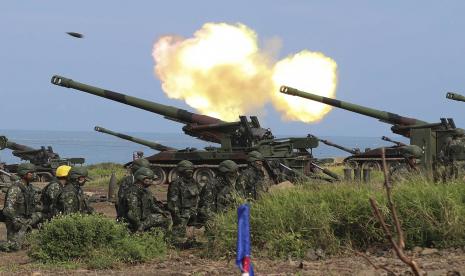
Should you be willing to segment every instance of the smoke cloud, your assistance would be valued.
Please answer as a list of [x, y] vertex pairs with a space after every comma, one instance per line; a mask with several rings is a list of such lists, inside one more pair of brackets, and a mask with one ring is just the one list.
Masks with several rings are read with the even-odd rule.
[[328, 97], [334, 97], [337, 85], [337, 66], [334, 60], [322, 54], [305, 50], [277, 62], [275, 57], [281, 46], [281, 39], [275, 38], [267, 41], [262, 49], [259, 47], [257, 35], [253, 30], [242, 24], [206, 23], [188, 39], [177, 36], [166, 36], [159, 38], [154, 45], [152, 55], [155, 62], [155, 74], [161, 81], [163, 91], [171, 98], [183, 100], [200, 113], [219, 118], [226, 121], [236, 121], [239, 115], [256, 114], [264, 114], [264, 106], [270, 102], [282, 115], [283, 119], [310, 122], [320, 120], [331, 108], [318, 103], [300, 99], [279, 93], [279, 86], [286, 85]]

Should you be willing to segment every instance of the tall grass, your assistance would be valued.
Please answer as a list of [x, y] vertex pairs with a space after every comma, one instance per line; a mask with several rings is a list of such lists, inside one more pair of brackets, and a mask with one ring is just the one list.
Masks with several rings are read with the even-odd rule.
[[[386, 205], [385, 192], [381, 185], [360, 185], [349, 183], [314, 185], [307, 183], [290, 189], [269, 194], [259, 201], [251, 203], [251, 236], [254, 254], [269, 257], [303, 257], [310, 248], [320, 248], [330, 254], [338, 253], [348, 246], [358, 249], [387, 244], [379, 224], [373, 215], [369, 202], [369, 197], [375, 197], [387, 221], [391, 225], [389, 210]], [[394, 186], [393, 195], [405, 234], [407, 247], [420, 246], [448, 247], [465, 245], [465, 183], [453, 182], [446, 184], [437, 184], [413, 178]], [[219, 215], [208, 225], [208, 254], [212, 256], [234, 255], [236, 234], [236, 215], [235, 210]]]
[[88, 166], [89, 176], [93, 179], [86, 184], [86, 187], [107, 187], [109, 183], [112, 173], [114, 172], [118, 183], [127, 173], [127, 171], [122, 165], [114, 163], [101, 163], [97, 164]]

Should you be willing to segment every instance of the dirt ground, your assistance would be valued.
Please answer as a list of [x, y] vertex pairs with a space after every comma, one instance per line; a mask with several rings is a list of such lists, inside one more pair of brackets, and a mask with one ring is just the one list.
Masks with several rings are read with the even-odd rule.
[[[161, 261], [157, 260], [144, 264], [129, 266], [124, 266], [117, 269], [96, 271], [81, 269], [75, 270], [51, 269], [35, 264], [27, 255], [25, 250], [14, 253], [0, 253], [0, 275], [48, 275], [52, 274], [81, 275], [223, 275], [241, 275], [232, 260], [218, 260], [202, 259], [195, 250], [187, 250], [181, 251], [171, 250], [165, 260]], [[253, 259], [256, 275], [364, 275], [368, 276], [375, 275], [388, 275], [384, 270], [376, 270], [362, 257], [352, 254], [347, 254], [337, 257], [314, 256], [303, 260], [276, 261], [263, 259]], [[465, 275], [465, 248], [442, 250], [416, 248], [412, 251], [408, 251], [409, 255], [414, 257], [423, 269], [430, 275]], [[377, 265], [385, 265], [399, 275], [412, 275], [408, 267], [404, 264], [390, 251], [375, 251], [367, 254], [371, 261]], [[115, 217], [114, 204], [107, 202], [97, 202], [92, 204], [96, 211], [104, 214], [109, 217]], [[159, 200], [166, 200], [166, 187], [159, 187], [153, 191]], [[0, 240], [6, 240], [6, 230], [3, 222], [0, 226]], [[88, 193], [106, 194], [105, 189], [87, 189]], [[3, 198], [0, 198], [0, 204], [3, 205]]]

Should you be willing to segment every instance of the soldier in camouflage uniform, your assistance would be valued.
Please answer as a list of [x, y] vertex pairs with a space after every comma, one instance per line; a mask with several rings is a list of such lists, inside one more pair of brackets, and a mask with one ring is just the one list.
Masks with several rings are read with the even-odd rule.
[[160, 227], [170, 231], [172, 224], [171, 216], [169, 212], [162, 209], [163, 208], [153, 195], [148, 188], [152, 185], [154, 176], [153, 171], [147, 168], [139, 168], [134, 175], [134, 183], [125, 191], [123, 199], [120, 206], [122, 214], [121, 218], [129, 224], [130, 231], [146, 231], [156, 227]]
[[18, 166], [17, 172], [21, 179], [10, 186], [6, 194], [3, 213], [7, 230], [7, 242], [2, 242], [0, 245], [0, 251], [15, 251], [20, 249], [24, 241], [26, 233], [38, 224], [42, 218], [42, 213], [36, 208], [35, 195], [35, 190], [31, 183], [33, 181], [34, 175], [36, 169], [34, 165], [29, 163], [23, 163]]
[[55, 214], [56, 209], [57, 198], [60, 193], [62, 188], [66, 185], [69, 172], [72, 167], [65, 165], [57, 167], [55, 175], [56, 178], [54, 179], [42, 189], [41, 199], [43, 210], [43, 214], [45, 219], [51, 219]]
[[447, 160], [446, 164], [447, 170], [448, 179], [459, 179], [459, 160], [462, 159], [464, 154], [463, 149], [463, 143], [461, 139], [465, 134], [463, 130], [459, 129], [455, 129], [453, 135], [452, 133], [452, 138], [447, 141], [445, 152], [446, 152]]
[[71, 168], [69, 172], [67, 184], [63, 187], [61, 191], [57, 197], [55, 214], [61, 213], [65, 215], [73, 213], [81, 213], [90, 214], [94, 212], [93, 208], [89, 204], [83, 192], [82, 187], [88, 179], [88, 172], [87, 168], [83, 167], [76, 167]]
[[259, 198], [261, 194], [267, 192], [270, 186], [270, 181], [266, 176], [264, 172], [263, 161], [264, 159], [261, 153], [257, 151], [253, 151], [248, 154], [248, 160], [249, 165], [246, 169], [242, 171], [239, 177], [237, 189], [240, 193], [248, 198], [257, 199]]
[[219, 164], [219, 173], [205, 188], [205, 193], [210, 195], [210, 200], [205, 200], [208, 202], [207, 205], [210, 205], [213, 212], [222, 212], [227, 210], [234, 204], [237, 193], [236, 189], [238, 176], [238, 165], [234, 161], [230, 160], [225, 160]]
[[150, 163], [145, 159], [142, 158], [134, 160], [130, 168], [131, 172], [131, 174], [123, 178], [118, 185], [119, 187], [117, 195], [117, 200], [115, 204], [116, 211], [118, 220], [121, 217], [124, 210], [120, 208], [122, 202], [125, 195], [126, 190], [134, 183], [134, 175], [137, 170], [143, 167], [146, 168], [150, 168]]
[[177, 168], [179, 175], [180, 176], [169, 184], [167, 197], [168, 205], [168, 209], [171, 213], [173, 218], [173, 234], [179, 238], [185, 237], [186, 231], [186, 227], [194, 225], [198, 222], [199, 205], [201, 189], [201, 185], [193, 178], [194, 164], [186, 159], [178, 163]]

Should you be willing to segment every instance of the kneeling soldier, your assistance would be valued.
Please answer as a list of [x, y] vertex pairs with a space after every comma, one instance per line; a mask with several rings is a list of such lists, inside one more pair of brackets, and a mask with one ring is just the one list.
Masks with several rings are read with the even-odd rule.
[[177, 168], [179, 175], [180, 176], [169, 184], [167, 198], [168, 204], [168, 208], [172, 215], [173, 221], [174, 234], [177, 238], [182, 239], [186, 236], [186, 227], [202, 223], [197, 217], [199, 212], [199, 204], [201, 189], [201, 185], [193, 178], [194, 164], [188, 160], [184, 160], [179, 162]]
[[131, 166], [130, 167], [130, 175], [129, 175], [125, 177], [118, 183], [119, 187], [117, 195], [117, 201], [115, 202], [115, 206], [117, 214], [117, 219], [121, 219], [123, 210], [119, 208], [125, 204], [122, 204], [123, 201], [125, 196], [125, 192], [127, 191], [130, 186], [134, 184], [134, 175], [137, 170], [143, 167], [148, 168], [150, 168], [150, 164], [149, 161], [143, 158], [141, 158], [134, 161], [133, 161]]
[[160, 227], [170, 231], [172, 224], [171, 216], [168, 211], [164, 211], [152, 194], [148, 188], [152, 185], [154, 176], [153, 170], [144, 167], [137, 170], [134, 175], [134, 184], [129, 186], [125, 193], [122, 203], [122, 218], [129, 224], [129, 228], [133, 231], [146, 231], [156, 227]]
[[68, 174], [72, 167], [66, 165], [62, 165], [57, 168], [55, 173], [56, 179], [54, 179], [42, 189], [41, 200], [43, 208], [43, 211], [45, 219], [51, 219], [55, 215], [57, 199], [58, 195], [60, 194], [62, 189], [67, 183]]
[[207, 187], [211, 192], [211, 204], [213, 211], [219, 213], [225, 211], [233, 205], [238, 194], [236, 190], [238, 177], [238, 171], [239, 167], [234, 161], [230, 160], [225, 160], [219, 164], [219, 173]]
[[35, 191], [31, 183], [33, 181], [34, 175], [36, 169], [34, 165], [29, 163], [23, 163], [18, 166], [17, 173], [21, 179], [10, 186], [7, 192], [4, 205], [3, 213], [7, 230], [7, 242], [3, 242], [0, 246], [0, 251], [15, 251], [20, 249], [24, 241], [26, 233], [38, 224], [42, 218], [42, 213], [36, 210]]
[[270, 183], [265, 174], [263, 165], [264, 159], [261, 153], [257, 151], [253, 151], [248, 154], [248, 160], [249, 166], [244, 170], [241, 173], [238, 180], [239, 187], [238, 191], [244, 195], [248, 198], [257, 199], [264, 193], [268, 191]]
[[67, 184], [63, 187], [60, 193], [57, 197], [57, 202], [56, 207], [55, 214], [61, 213], [65, 215], [73, 213], [81, 213], [90, 214], [94, 212], [93, 208], [89, 205], [88, 201], [83, 192], [82, 187], [88, 179], [88, 170], [84, 167], [72, 167], [68, 175], [68, 180]]

